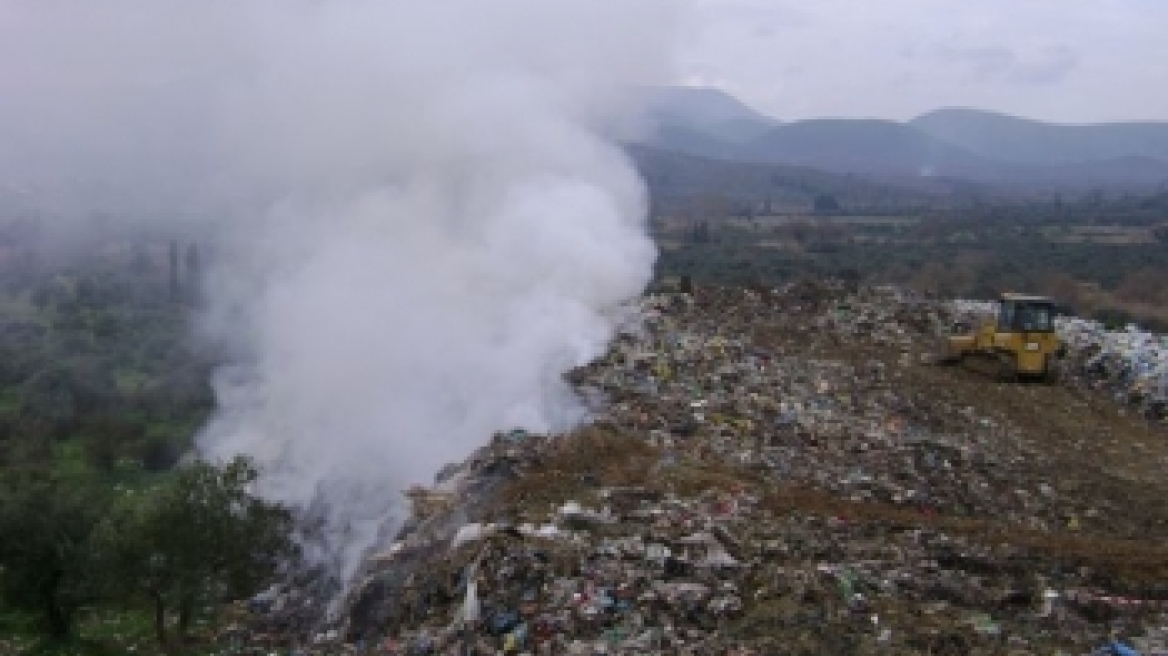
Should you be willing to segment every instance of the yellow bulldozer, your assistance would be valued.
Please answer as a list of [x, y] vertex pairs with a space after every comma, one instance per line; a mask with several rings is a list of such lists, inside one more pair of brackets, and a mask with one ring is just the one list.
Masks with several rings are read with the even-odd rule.
[[939, 362], [947, 364], [962, 364], [969, 368], [1002, 380], [1037, 379], [1054, 381], [1057, 369], [1055, 360], [1065, 354], [1065, 347], [1055, 332], [1054, 319], [1061, 307], [1050, 297], [1003, 292], [999, 300], [997, 317], [984, 323], [974, 331], [947, 337]]

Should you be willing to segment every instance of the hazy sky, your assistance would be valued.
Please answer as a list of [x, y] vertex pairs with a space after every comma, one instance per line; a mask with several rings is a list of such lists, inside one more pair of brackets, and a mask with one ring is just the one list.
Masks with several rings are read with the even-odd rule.
[[1068, 122], [1131, 119], [1168, 120], [1168, 0], [695, 0], [698, 6], [682, 38], [681, 71], [688, 83], [721, 87], [760, 110], [784, 120], [821, 116], [862, 116], [903, 119], [943, 106], [967, 106], [1002, 111], [1029, 117]]

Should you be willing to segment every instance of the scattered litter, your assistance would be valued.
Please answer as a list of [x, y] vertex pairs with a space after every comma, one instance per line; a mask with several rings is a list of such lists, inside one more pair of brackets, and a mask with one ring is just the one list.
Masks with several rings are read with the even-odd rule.
[[[306, 653], [337, 653], [343, 646], [376, 645], [389, 654], [923, 654], [1089, 654], [1118, 626], [1130, 640], [1110, 643], [1111, 653], [1168, 654], [1168, 588], [1162, 582], [1164, 522], [1129, 496], [1146, 489], [1145, 501], [1165, 498], [1162, 483], [1098, 470], [1089, 482], [1025, 423], [1029, 410], [1009, 411], [1006, 400], [1041, 398], [1043, 387], [1011, 387], [923, 364], [923, 356], [953, 323], [987, 310], [975, 302], [936, 302], [890, 286], [854, 289], [824, 281], [760, 290], [722, 289], [648, 296], [638, 306], [640, 321], [618, 336], [605, 356], [571, 374], [571, 381], [592, 404], [593, 424], [563, 437], [516, 430], [500, 433], [464, 461], [443, 467], [434, 488], [409, 491], [414, 513], [401, 534], [370, 557], [365, 572], [320, 645], [301, 639], [287, 614], [314, 597], [291, 588], [273, 589], [252, 600], [253, 644], [299, 644]], [[1148, 410], [1165, 397], [1165, 340], [1134, 330], [1109, 332], [1090, 322], [1066, 319], [1058, 325], [1069, 347], [1062, 384], [1139, 408], [1154, 423], [1164, 418]], [[1149, 453], [1163, 448], [1148, 438]]]

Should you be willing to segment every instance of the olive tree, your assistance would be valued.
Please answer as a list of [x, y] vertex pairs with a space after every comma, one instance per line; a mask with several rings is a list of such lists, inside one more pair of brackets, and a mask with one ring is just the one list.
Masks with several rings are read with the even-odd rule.
[[97, 546], [107, 564], [111, 592], [144, 601], [152, 608], [156, 636], [161, 645], [170, 642], [169, 625], [175, 625], [175, 638], [183, 640], [195, 612], [201, 607], [253, 593], [294, 552], [291, 540], [291, 515], [283, 508], [256, 497], [248, 491], [258, 474], [249, 461], [241, 458], [221, 467], [201, 462], [180, 468], [166, 486], [147, 494], [130, 494], [119, 500], [99, 531]]
[[11, 605], [39, 613], [46, 634], [54, 638], [68, 638], [73, 633], [76, 610], [95, 597], [98, 566], [90, 549], [90, 539], [105, 507], [105, 497], [98, 491], [77, 482], [44, 475], [17, 476], [5, 475], [0, 493], [0, 580], [5, 598]]

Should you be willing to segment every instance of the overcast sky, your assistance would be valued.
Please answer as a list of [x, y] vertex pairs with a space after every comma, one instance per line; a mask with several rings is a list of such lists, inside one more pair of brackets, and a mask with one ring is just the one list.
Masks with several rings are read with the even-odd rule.
[[682, 35], [681, 74], [689, 84], [721, 87], [761, 111], [784, 120], [829, 116], [905, 119], [939, 107], [960, 106], [988, 109], [1039, 119], [1066, 122], [1143, 119], [1168, 120], [1168, 0], [695, 0], [698, 6]]

